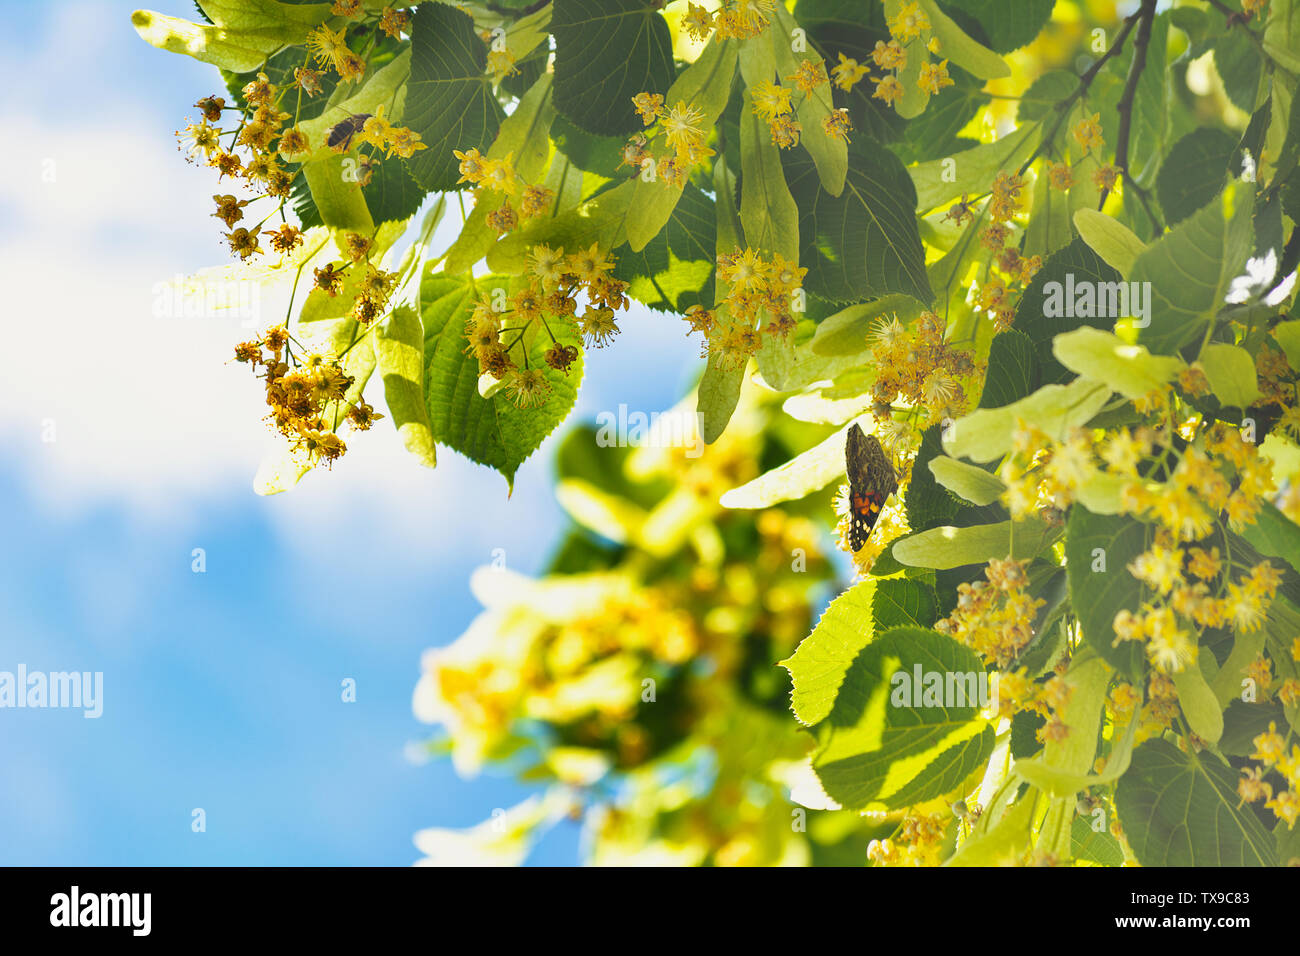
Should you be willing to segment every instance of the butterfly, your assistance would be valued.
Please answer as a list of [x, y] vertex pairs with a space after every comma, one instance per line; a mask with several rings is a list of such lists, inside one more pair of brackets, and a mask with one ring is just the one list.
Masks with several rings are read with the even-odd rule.
[[846, 470], [849, 483], [849, 498], [851, 517], [849, 540], [852, 551], [857, 552], [864, 546], [888, 497], [897, 489], [897, 479], [891, 463], [877, 438], [866, 434], [856, 422], [849, 428], [846, 444]]

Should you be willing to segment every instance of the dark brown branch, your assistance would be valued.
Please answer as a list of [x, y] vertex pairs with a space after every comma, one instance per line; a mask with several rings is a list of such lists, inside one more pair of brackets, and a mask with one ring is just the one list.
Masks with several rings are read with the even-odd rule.
[[[1133, 113], [1138, 85], [1146, 66], [1153, 24], [1156, 13], [1157, 0], [1142, 0], [1142, 5], [1137, 15], [1139, 24], [1134, 46], [1134, 51], [1119, 104], [1120, 124], [1116, 150], [1115, 164], [1123, 177], [1126, 189], [1130, 189], [1137, 194], [1157, 230], [1164, 231], [1151, 209], [1145, 191], [1134, 181], [1129, 172], [1129, 158]], [[1098, 209], [1103, 208], [1110, 191], [1105, 188], [1101, 194]]]
[[1138, 21], [1141, 11], [1127, 17], [1114, 43], [1080, 78], [1079, 84], [1069, 96], [1055, 104], [1054, 109], [1058, 115], [1050, 131], [1044, 136], [1039, 145], [1021, 166], [1017, 175], [1023, 175], [1040, 155], [1044, 149], [1049, 147], [1066, 119], [1073, 104], [1086, 94], [1096, 77], [1107, 62], [1122, 51], [1129, 35]]

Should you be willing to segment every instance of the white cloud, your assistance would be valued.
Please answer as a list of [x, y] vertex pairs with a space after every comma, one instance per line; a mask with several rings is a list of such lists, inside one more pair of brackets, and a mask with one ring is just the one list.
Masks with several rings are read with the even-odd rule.
[[[213, 506], [243, 501], [256, 507], [304, 549], [332, 549], [343, 539], [369, 538], [374, 546], [425, 557], [449, 549], [487, 552], [518, 537], [523, 523], [554, 522], [557, 511], [549, 491], [549, 464], [526, 462], [514, 498], [507, 502], [505, 480], [441, 448], [437, 472], [423, 470], [402, 448], [386, 420], [370, 433], [349, 438], [351, 452], [328, 474], [311, 474], [294, 490], [258, 505], [250, 488], [257, 465], [279, 440], [265, 428], [258, 384], [246, 367], [229, 362], [234, 343], [249, 334], [236, 316], [168, 317], [156, 315], [161, 282], [230, 260], [212, 215], [211, 194], [231, 190], [210, 171], [185, 164], [171, 132], [181, 117], [160, 128], [157, 107], [110, 78], [93, 95], [112, 109], [41, 112], [16, 107], [13, 96], [0, 100], [7, 145], [0, 155], [0, 259], [5, 269], [5, 371], [0, 377], [0, 435], [35, 497], [51, 514], [71, 517], [100, 504], [126, 508], [134, 520], [196, 525]], [[626, 319], [627, 337], [591, 359], [646, 381], [656, 365], [678, 371], [693, 348], [672, 318], [640, 312]], [[38, 78], [56, 63], [112, 54], [100, 32], [109, 29], [95, 3], [91, 19], [74, 26], [73, 12], [53, 15], [48, 41], [21, 52]], [[283, 315], [284, 301], [263, 297], [260, 307], [266, 325]], [[381, 407], [382, 385], [375, 379], [366, 397]], [[587, 392], [582, 406], [608, 404]], [[439, 235], [459, 225], [454, 211]]]

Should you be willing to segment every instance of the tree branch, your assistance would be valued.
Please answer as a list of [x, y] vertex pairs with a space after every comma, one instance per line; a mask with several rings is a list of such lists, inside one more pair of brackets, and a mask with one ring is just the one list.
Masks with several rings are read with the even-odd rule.
[[1107, 62], [1122, 51], [1129, 35], [1141, 16], [1140, 11], [1127, 17], [1114, 43], [1080, 78], [1079, 84], [1068, 97], [1055, 104], [1054, 109], [1058, 115], [1050, 131], [1044, 136], [1039, 145], [1018, 170], [1018, 175], [1023, 175], [1042, 152], [1044, 148], [1048, 148], [1068, 116], [1070, 107], [1086, 93]]
[[[1133, 114], [1138, 85], [1146, 66], [1153, 24], [1156, 13], [1157, 0], [1142, 0], [1142, 6], [1138, 12], [1139, 24], [1134, 46], [1134, 52], [1118, 107], [1120, 122], [1115, 162], [1123, 177], [1126, 189], [1131, 189], [1137, 194], [1153, 224], [1158, 230], [1163, 231], [1163, 227], [1153, 214], [1144, 191], [1133, 179], [1129, 172], [1129, 153]], [[1106, 188], [1101, 194], [1098, 209], [1103, 208], [1110, 192]]]

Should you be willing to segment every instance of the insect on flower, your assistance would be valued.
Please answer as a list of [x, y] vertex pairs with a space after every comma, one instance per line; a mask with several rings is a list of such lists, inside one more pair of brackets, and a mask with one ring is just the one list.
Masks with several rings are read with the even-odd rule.
[[358, 133], [362, 132], [366, 122], [373, 115], [368, 113], [360, 113], [351, 115], [331, 128], [327, 138], [327, 146], [341, 153], [350, 150], [353, 139]]
[[846, 443], [846, 470], [849, 483], [849, 497], [851, 520], [849, 540], [852, 551], [857, 552], [864, 546], [888, 498], [897, 488], [897, 479], [893, 468], [878, 439], [873, 435], [867, 435], [856, 422], [849, 430]]

